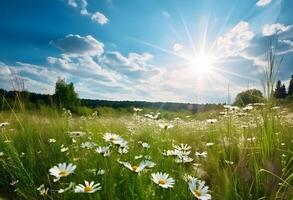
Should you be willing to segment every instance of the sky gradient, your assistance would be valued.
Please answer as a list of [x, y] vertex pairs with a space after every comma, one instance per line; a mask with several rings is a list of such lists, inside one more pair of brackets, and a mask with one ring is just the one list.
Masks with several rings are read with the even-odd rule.
[[262, 71], [266, 63], [265, 57], [269, 42], [278, 38], [278, 45], [275, 49], [279, 59], [284, 58], [277, 78], [287, 83], [293, 71], [293, 1], [287, 0], [155, 0], [31, 0], [22, 1], [13, 0], [0, 1], [0, 77], [0, 88], [11, 90], [13, 86], [12, 80], [16, 77], [24, 82], [25, 89], [39, 93], [53, 93], [56, 80], [60, 77], [74, 83], [76, 90], [81, 98], [117, 100], [137, 100], [179, 102], [202, 103], [213, 103], [226, 102], [228, 94], [228, 84], [232, 98], [239, 92], [248, 88], [262, 88]]

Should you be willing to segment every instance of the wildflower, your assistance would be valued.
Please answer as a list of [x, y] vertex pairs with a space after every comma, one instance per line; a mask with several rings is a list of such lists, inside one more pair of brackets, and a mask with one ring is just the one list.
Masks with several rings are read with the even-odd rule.
[[8, 123], [10, 122], [2, 122], [1, 124], [0, 122], [0, 127], [4, 127], [10, 124]]
[[103, 169], [99, 169], [96, 174], [99, 175], [100, 175], [100, 176], [105, 174], [105, 170]]
[[111, 154], [110, 148], [107, 146], [103, 146], [105, 147], [98, 147], [96, 150], [96, 152], [104, 156], [105, 157], [109, 157]]
[[99, 190], [101, 190], [101, 188], [102, 188], [100, 183], [98, 183], [94, 184], [94, 181], [92, 181], [89, 183], [88, 181], [84, 181], [85, 183], [85, 185], [80, 184], [75, 187], [75, 193], [93, 193]]
[[16, 181], [13, 181], [9, 184], [13, 186], [17, 184], [18, 182], [19, 184], [19, 180], [14, 180]]
[[48, 192], [49, 188], [45, 188], [44, 184], [43, 184], [41, 185], [36, 189], [40, 192], [41, 197], [42, 196], [44, 196], [48, 195]]
[[209, 147], [214, 145], [214, 143], [212, 142], [210, 142], [205, 144], [207, 145], [205, 146]]
[[145, 160], [146, 161], [143, 161], [144, 166], [145, 164], [145, 168], [150, 169], [152, 168], [157, 164], [149, 160]]
[[91, 149], [96, 146], [96, 144], [92, 142], [86, 141], [88, 142], [84, 142], [81, 144], [81, 148], [90, 149]]
[[122, 137], [117, 134], [110, 133], [106, 132], [108, 133], [105, 133], [103, 137], [106, 142], [109, 142], [115, 144], [119, 144], [123, 141]]
[[74, 138], [81, 137], [85, 135], [86, 135], [86, 133], [81, 131], [73, 131], [69, 132], [66, 133], [68, 133], [70, 137]]
[[64, 144], [62, 144], [60, 148], [62, 148], [60, 150], [61, 152], [65, 152], [69, 150], [69, 148], [64, 146]]
[[55, 143], [56, 141], [56, 139], [52, 138], [48, 139], [48, 142], [51, 143]]
[[117, 161], [125, 167], [134, 172], [139, 173], [143, 170], [144, 170], [144, 169], [146, 166], [144, 162], [142, 162], [138, 165], [131, 165], [131, 164], [127, 162]]
[[76, 166], [70, 163], [68, 165], [65, 163], [60, 163], [56, 166], [55, 166], [49, 170], [50, 174], [53, 176], [55, 176], [54, 182], [58, 181], [61, 177], [65, 177], [71, 174], [72, 173], [74, 173], [74, 171], [76, 167]]
[[159, 123], [159, 127], [165, 130], [166, 130], [170, 129], [174, 127], [174, 125], [166, 123]]
[[249, 111], [253, 109], [253, 107], [248, 105], [249, 106], [244, 107], [243, 110], [245, 111]]
[[229, 165], [233, 165], [235, 163], [233, 161], [225, 160], [225, 163]]
[[215, 119], [207, 119], [206, 122], [210, 124], [213, 124], [217, 122], [219, 120]]
[[134, 108], [132, 109], [136, 112], [140, 112], [144, 109], [138, 108]]
[[176, 163], [188, 163], [193, 161], [193, 158], [192, 158], [188, 156], [178, 156], [175, 160]]
[[187, 144], [181, 144], [179, 145], [173, 145], [174, 149], [177, 149], [179, 151], [187, 151], [191, 149], [191, 147]]
[[197, 179], [193, 177], [191, 177], [188, 183], [189, 187], [190, 190], [195, 197], [200, 200], [207, 200], [211, 199], [211, 195], [209, 194], [208, 193], [208, 186], [205, 186], [205, 181], [202, 181]]
[[149, 144], [145, 142], [139, 141], [138, 143], [142, 145], [142, 147], [146, 149], [150, 148], [150, 145]]
[[143, 158], [143, 155], [139, 155], [137, 156], [134, 157], [135, 160]]
[[207, 158], [207, 152], [205, 151], [203, 152], [195, 152], [195, 155], [199, 157]]
[[175, 180], [166, 173], [158, 172], [157, 173], [153, 173], [151, 174], [152, 178], [152, 181], [159, 185], [160, 186], [165, 189], [170, 188], [172, 188], [175, 183]]

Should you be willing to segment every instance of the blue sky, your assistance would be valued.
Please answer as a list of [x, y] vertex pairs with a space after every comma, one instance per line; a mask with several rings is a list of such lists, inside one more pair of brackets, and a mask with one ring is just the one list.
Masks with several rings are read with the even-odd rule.
[[79, 0], [28, 0], [24, 1], [12, 0], [0, 1], [0, 88], [13, 89], [13, 84], [11, 80], [16, 78], [23, 81], [26, 89], [32, 91], [40, 93], [53, 93], [56, 80], [60, 77], [74, 83], [75, 87], [81, 98], [120, 100], [168, 101], [175, 102], [214, 103], [227, 101], [228, 84], [232, 97], [240, 91], [253, 87], [261, 89], [262, 71], [266, 63], [265, 56], [268, 47], [269, 41], [278, 37], [278, 46], [276, 50], [278, 58], [285, 57], [277, 77], [287, 83], [293, 70], [293, 0], [179, 0]]

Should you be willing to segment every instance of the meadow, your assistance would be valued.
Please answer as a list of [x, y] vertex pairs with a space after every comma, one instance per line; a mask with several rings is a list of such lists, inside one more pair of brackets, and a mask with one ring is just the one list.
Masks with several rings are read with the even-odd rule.
[[65, 109], [62, 113], [53, 110], [42, 112], [16, 112], [12, 111], [0, 112], [0, 199], [94, 199], [114, 200], [123, 199], [127, 200], [136, 199], [209, 199], [230, 200], [293, 199], [293, 115], [291, 111], [285, 108], [260, 104], [256, 104], [240, 108], [227, 105], [215, 113], [207, 113], [200, 115], [185, 116], [179, 113], [166, 120], [160, 113], [145, 113], [139, 109], [135, 109], [131, 115], [119, 116], [98, 116], [94, 114], [86, 116], [75, 116]]

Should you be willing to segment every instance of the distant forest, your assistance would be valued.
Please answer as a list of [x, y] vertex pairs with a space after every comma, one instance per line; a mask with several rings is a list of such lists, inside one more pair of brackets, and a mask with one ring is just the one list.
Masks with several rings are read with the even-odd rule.
[[[198, 104], [184, 103], [162, 102], [157, 102], [135, 101], [116, 101], [100, 100], [84, 99], [80, 99], [80, 106], [84, 106], [93, 109], [100, 107], [108, 107], [116, 109], [123, 108], [127, 109], [136, 107], [141, 108], [145, 108], [157, 110], [180, 111], [189, 111], [193, 113], [205, 111], [213, 109], [219, 108], [221, 104]], [[7, 104], [13, 105], [14, 102], [19, 101], [23, 102], [30, 107], [38, 108], [45, 105], [48, 106], [56, 106], [56, 102], [54, 96], [54, 95], [45, 94], [41, 94], [25, 91], [7, 91], [3, 89], [0, 89], [0, 110], [6, 110], [10, 108]]]

